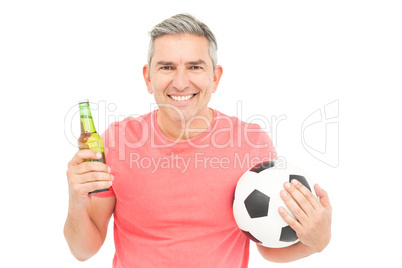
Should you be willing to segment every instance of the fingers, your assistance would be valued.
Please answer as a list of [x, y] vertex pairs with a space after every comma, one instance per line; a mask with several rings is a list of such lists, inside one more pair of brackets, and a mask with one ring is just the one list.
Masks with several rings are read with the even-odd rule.
[[101, 158], [102, 158], [102, 154], [96, 151], [87, 149], [82, 149], [84, 150], [80, 150], [77, 152], [69, 163], [69, 166], [76, 166], [82, 163], [86, 160], [89, 159], [93, 159], [97, 160]]
[[[301, 197], [299, 194], [299, 198], [297, 201], [299, 204], [304, 202], [303, 198], [307, 200], [310, 204], [315, 210], [320, 208], [320, 205], [318, 200], [311, 191], [307, 188], [301, 183], [295, 179], [291, 181], [291, 185], [300, 192], [303, 196], [303, 197]], [[292, 190], [292, 189], [293, 188], [289, 189]], [[296, 191], [295, 191], [296, 193], [298, 192]]]
[[313, 220], [316, 216], [316, 210], [320, 210], [321, 205], [317, 199], [303, 184], [296, 180], [292, 180], [292, 183], [287, 182], [283, 185], [286, 190], [281, 190], [281, 197], [286, 205], [295, 216], [299, 222], [303, 225], [307, 224], [309, 220]]
[[[103, 189], [108, 188], [112, 185], [112, 181], [113, 181], [115, 177], [108, 172], [100, 171], [91, 171], [85, 172], [81, 174], [73, 173], [77, 171], [72, 170], [68, 175], [69, 188], [72, 192], [74, 196], [83, 196], [95, 190]], [[85, 166], [88, 163], [83, 163], [75, 169], [81, 168], [83, 165], [84, 167], [82, 170], [85, 170]], [[107, 171], [108, 166], [102, 163], [98, 163], [103, 165], [102, 169], [106, 168]], [[69, 170], [74, 169], [73, 167]]]
[[111, 181], [115, 178], [110, 174], [111, 168], [107, 165], [101, 162], [92, 161], [94, 162], [84, 162], [76, 166], [72, 166], [67, 170], [67, 175], [71, 183], [76, 184], [76, 183], [80, 184], [92, 182], [103, 181]]
[[[99, 153], [92, 150], [80, 150], [75, 154], [73, 158], [69, 163], [67, 172], [67, 176], [70, 180], [75, 182], [82, 183], [93, 181], [108, 180], [112, 179], [110, 174], [111, 168], [107, 165], [101, 162], [95, 161], [90, 161], [84, 162], [85, 160], [90, 159], [99, 159], [99, 154], [101, 158], [103, 156]], [[86, 176], [79, 176], [84, 175]]]
[[77, 183], [85, 183], [101, 181], [112, 181], [114, 177], [110, 173], [100, 172], [87, 172], [89, 173], [85, 173], [82, 175], [77, 175], [75, 178], [74, 182]]
[[90, 172], [102, 172], [109, 173], [111, 172], [111, 168], [107, 165], [101, 162], [95, 161], [87, 161], [89, 162], [84, 162], [77, 166], [73, 167], [76, 174], [84, 174]]
[[83, 196], [85, 193], [85, 195], [96, 190], [109, 188], [112, 184], [112, 181], [93, 181], [86, 183], [82, 184], [79, 190]]
[[92, 191], [106, 188], [110, 187], [114, 178], [110, 173], [112, 169], [107, 165], [101, 162], [95, 161], [86, 161], [84, 160], [92, 159], [96, 160], [101, 158], [102, 156], [100, 153], [92, 150], [88, 150], [84, 149], [86, 150], [81, 150], [76, 153], [71, 160], [68, 165], [67, 176], [68, 181], [70, 190], [74, 193], [80, 195], [80, 194], [85, 195]]
[[315, 191], [317, 195], [320, 199], [320, 203], [325, 207], [331, 207], [331, 203], [330, 202], [329, 197], [326, 191], [321, 188], [317, 183], [314, 187]]
[[311, 248], [316, 252], [319, 252], [323, 250], [329, 242], [331, 235], [331, 220], [332, 210], [327, 193], [317, 184], [314, 187], [318, 197], [321, 199], [319, 200], [304, 186], [300, 182], [292, 180], [291, 184], [287, 182], [284, 185], [285, 190], [281, 190], [281, 197], [290, 211], [293, 213], [296, 219], [292, 217], [290, 213], [282, 207], [279, 208], [279, 212], [284, 220], [296, 233], [301, 242]]
[[[282, 198], [286, 205], [289, 209], [294, 215], [299, 222], [303, 224], [304, 223], [307, 221], [308, 221], [308, 212], [304, 211], [295, 200], [287, 191], [283, 190], [282, 190], [280, 194]], [[286, 223], [290, 224], [289, 222]]]
[[293, 217], [287, 212], [287, 210], [282, 207], [279, 207], [279, 213], [287, 224], [297, 233], [300, 232], [300, 231], [302, 227], [300, 223]]

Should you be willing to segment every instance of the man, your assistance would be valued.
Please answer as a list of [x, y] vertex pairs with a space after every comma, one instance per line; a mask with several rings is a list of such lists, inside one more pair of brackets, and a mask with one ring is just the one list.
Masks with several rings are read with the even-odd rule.
[[[114, 214], [114, 235], [116, 251], [112, 267], [248, 267], [249, 240], [237, 227], [232, 214], [233, 193], [238, 180], [245, 171], [259, 162], [275, 159], [276, 153], [267, 134], [258, 125], [245, 123], [207, 107], [211, 96], [217, 89], [222, 73], [222, 67], [216, 64], [216, 40], [209, 28], [189, 15], [179, 14], [160, 23], [152, 29], [148, 61], [142, 70], [149, 94], [153, 94], [159, 109], [138, 118], [129, 118], [111, 125], [103, 135], [108, 165], [97, 162], [84, 162], [85, 159], [100, 159], [100, 155], [93, 151], [81, 149], [69, 163], [67, 173], [69, 188], [69, 208], [64, 233], [72, 254], [79, 260], [86, 260], [95, 254], [104, 242], [110, 217]], [[258, 246], [258, 250], [265, 259], [280, 262], [292, 261], [323, 250], [330, 241], [331, 209], [327, 193], [316, 184], [315, 189], [321, 201], [317, 201], [301, 183], [286, 183], [281, 195], [287, 205], [297, 217], [298, 221], [289, 216], [285, 210], [280, 209], [281, 216], [296, 232], [301, 242], [287, 248], [275, 249]], [[101, 193], [87, 194], [93, 190], [106, 188], [112, 185], [111, 190]]]

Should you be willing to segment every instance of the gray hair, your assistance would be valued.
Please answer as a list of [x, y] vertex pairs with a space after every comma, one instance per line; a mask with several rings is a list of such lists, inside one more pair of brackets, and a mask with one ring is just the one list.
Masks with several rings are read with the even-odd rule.
[[156, 38], [166, 35], [170, 35], [191, 34], [198, 36], [203, 36], [208, 40], [209, 44], [209, 55], [212, 61], [213, 65], [213, 69], [215, 70], [217, 63], [217, 43], [214, 35], [207, 25], [196, 19], [192, 16], [188, 14], [178, 14], [163, 21], [155, 26], [149, 34], [151, 38], [150, 40], [148, 52], [148, 65], [150, 66], [152, 58], [154, 54], [154, 42]]

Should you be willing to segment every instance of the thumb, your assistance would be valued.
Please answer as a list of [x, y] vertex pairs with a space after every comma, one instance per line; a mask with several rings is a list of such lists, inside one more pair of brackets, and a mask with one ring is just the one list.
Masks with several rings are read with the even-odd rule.
[[314, 187], [316, 193], [319, 198], [321, 204], [325, 207], [329, 207], [331, 206], [327, 192], [321, 188], [318, 184], [315, 184]]

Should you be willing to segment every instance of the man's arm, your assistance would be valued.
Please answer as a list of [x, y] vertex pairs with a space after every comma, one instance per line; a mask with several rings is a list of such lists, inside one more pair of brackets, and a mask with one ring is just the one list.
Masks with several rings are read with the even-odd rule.
[[98, 189], [109, 188], [113, 177], [109, 174], [110, 170], [107, 165], [99, 162], [84, 162], [85, 159], [99, 159], [95, 151], [87, 150], [80, 150], [73, 158], [70, 162], [67, 172], [67, 176], [69, 185], [69, 205], [68, 214], [64, 229], [64, 233], [66, 240], [73, 255], [80, 261], [85, 261], [95, 254], [101, 247], [106, 237], [108, 224], [115, 207], [115, 197], [101, 198], [93, 197], [87, 193]]
[[327, 192], [316, 184], [314, 188], [319, 200], [304, 186], [296, 180], [293, 180], [292, 183], [284, 183], [284, 189], [281, 193], [281, 197], [284, 201], [286, 205], [292, 212], [296, 216], [297, 220], [290, 216], [288, 212], [282, 207], [279, 208], [279, 213], [285, 221], [296, 233], [300, 241], [292, 246], [281, 248], [269, 248], [257, 245], [260, 253], [265, 259], [275, 262], [289, 262], [303, 258], [317, 252], [321, 252], [329, 243], [331, 236], [331, 225], [332, 209]]
[[96, 254], [103, 244], [106, 237], [108, 225], [115, 206], [115, 196], [104, 198], [92, 197], [91, 203], [86, 211], [77, 211], [69, 210], [64, 229], [64, 234], [71, 252], [77, 260], [84, 261]]
[[258, 250], [261, 255], [267, 260], [274, 262], [280, 263], [291, 262], [308, 256], [314, 253], [315, 253], [312, 249], [306, 246], [300, 242], [297, 243], [292, 245], [288, 247], [280, 248], [270, 248], [259, 245], [257, 245]]

